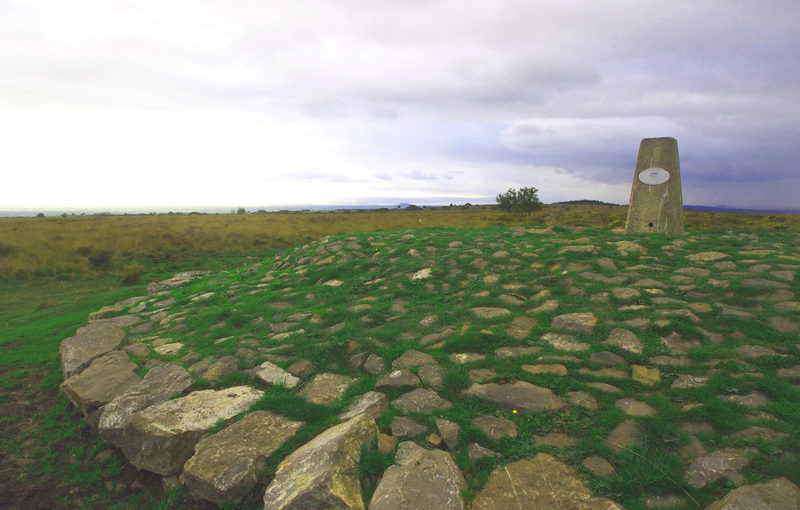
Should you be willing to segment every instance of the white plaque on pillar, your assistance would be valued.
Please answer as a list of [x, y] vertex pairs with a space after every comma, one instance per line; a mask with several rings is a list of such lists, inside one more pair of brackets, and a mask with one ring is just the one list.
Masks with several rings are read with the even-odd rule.
[[668, 171], [662, 168], [652, 167], [641, 171], [638, 175], [638, 179], [643, 183], [649, 185], [657, 185], [665, 183], [670, 179], [670, 175]]

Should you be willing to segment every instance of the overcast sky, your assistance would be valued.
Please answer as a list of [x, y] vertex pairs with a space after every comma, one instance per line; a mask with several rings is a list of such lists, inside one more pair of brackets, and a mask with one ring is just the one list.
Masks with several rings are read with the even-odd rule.
[[628, 203], [640, 139], [670, 135], [679, 141], [684, 203], [746, 207], [797, 208], [800, 203], [800, 36], [800, 1], [700, 1], [328, 0], [156, 0], [0, 0], [0, 209], [31, 208], [258, 206], [315, 204], [487, 202], [510, 187], [536, 186], [543, 202], [583, 199]]

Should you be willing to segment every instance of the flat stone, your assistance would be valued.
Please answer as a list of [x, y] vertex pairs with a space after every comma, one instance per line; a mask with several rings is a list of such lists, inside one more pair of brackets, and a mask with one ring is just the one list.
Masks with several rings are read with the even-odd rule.
[[701, 457], [694, 461], [686, 471], [685, 476], [688, 483], [694, 488], [699, 489], [719, 479], [726, 478], [738, 484], [742, 483], [744, 479], [741, 471], [750, 463], [748, 457], [755, 454], [756, 450], [752, 448], [726, 448]]
[[472, 505], [473, 510], [519, 509], [528, 508], [543, 508], [559, 510], [622, 510], [621, 506], [608, 499], [592, 496], [591, 491], [586, 487], [575, 469], [559, 461], [551, 455], [539, 452], [533, 459], [516, 461], [494, 469], [484, 487], [476, 497]]
[[604, 377], [620, 379], [628, 379], [629, 375], [627, 371], [622, 369], [607, 367], [598, 369], [580, 368], [579, 373], [596, 377]]
[[422, 382], [437, 391], [442, 391], [444, 386], [443, 369], [438, 365], [425, 365], [418, 367], [417, 374]]
[[748, 428], [731, 435], [731, 438], [736, 439], [740, 439], [761, 440], [770, 442], [774, 442], [789, 436], [788, 434], [764, 427], [760, 426], [752, 426]]
[[400, 369], [398, 370], [394, 370], [380, 378], [375, 385], [376, 388], [385, 387], [393, 388], [412, 387], [420, 386], [420, 378], [408, 369]]
[[477, 369], [473, 369], [469, 371], [468, 375], [471, 381], [476, 382], [485, 382], [492, 379], [496, 376], [496, 372], [490, 368], [479, 368]]
[[382, 357], [374, 354], [369, 354], [362, 367], [364, 371], [371, 375], [377, 375], [385, 371], [385, 363]]
[[579, 341], [573, 336], [569, 334], [552, 332], [544, 333], [541, 338], [543, 341], [548, 343], [557, 349], [572, 352], [578, 352], [586, 350], [591, 346], [588, 343]]
[[683, 389], [703, 387], [708, 383], [708, 376], [697, 376], [689, 374], [678, 374], [677, 378], [675, 379], [670, 387], [673, 389]]
[[652, 386], [661, 382], [661, 378], [659, 369], [636, 365], [631, 366], [632, 371], [631, 375], [632, 379], [645, 385]]
[[394, 369], [411, 368], [426, 365], [437, 365], [436, 360], [431, 356], [429, 354], [414, 350], [407, 350], [399, 357], [392, 362], [392, 368]]
[[630, 241], [619, 241], [610, 244], [617, 244], [617, 250], [622, 256], [626, 256], [630, 253], [640, 253], [647, 254], [647, 249], [640, 245], [634, 242]]
[[607, 442], [611, 451], [619, 451], [624, 448], [628, 448], [640, 444], [642, 435], [640, 430], [634, 420], [629, 419], [624, 421], [610, 432]]
[[515, 339], [521, 340], [528, 336], [533, 327], [537, 324], [537, 320], [535, 318], [527, 316], [518, 316], [513, 319], [511, 324], [506, 332]]
[[515, 423], [505, 418], [493, 416], [481, 416], [472, 420], [472, 425], [485, 433], [489, 437], [494, 440], [498, 440], [504, 436], [514, 438], [518, 437], [517, 427]]
[[595, 363], [608, 366], [626, 365], [625, 359], [618, 355], [608, 351], [599, 351], [591, 354], [589, 360], [591, 363]]
[[718, 397], [722, 400], [737, 403], [745, 407], [752, 408], [756, 408], [766, 406], [769, 402], [769, 401], [764, 394], [756, 391], [754, 391], [746, 395], [725, 395]]
[[385, 394], [373, 391], [369, 391], [361, 396], [353, 402], [347, 411], [339, 415], [339, 420], [346, 421], [362, 413], [366, 414], [377, 421], [383, 413], [388, 407], [389, 403], [388, 398]]
[[238, 386], [217, 391], [213, 390], [196, 391], [184, 397], [163, 402], [147, 408], [132, 415], [125, 426], [121, 448], [127, 459], [138, 469], [144, 469], [162, 475], [170, 475], [179, 473], [185, 463], [192, 455], [194, 446], [207, 431], [213, 427], [221, 420], [227, 420], [245, 411], [263, 396], [263, 392], [247, 386]]
[[127, 354], [121, 351], [114, 350], [94, 360], [87, 368], [65, 380], [60, 387], [60, 391], [78, 408], [82, 411], [85, 420], [91, 425], [97, 425], [100, 415], [101, 407], [112, 401], [115, 397], [140, 383], [142, 379], [136, 374], [138, 366], [130, 362]]
[[264, 510], [275, 510], [323, 508], [364, 508], [359, 479], [359, 463], [361, 446], [375, 440], [377, 433], [377, 427], [372, 419], [365, 414], [360, 414], [348, 421], [334, 426], [326, 430], [285, 458], [278, 466], [274, 477], [264, 493]]
[[793, 333], [800, 330], [800, 322], [789, 319], [785, 317], [771, 317], [767, 320], [772, 328], [782, 333]]
[[796, 365], [789, 368], [782, 368], [777, 371], [778, 376], [782, 377], [793, 378], [800, 378], [800, 365]]
[[256, 485], [258, 472], [263, 468], [264, 460], [295, 434], [303, 424], [266, 411], [256, 411], [216, 433], [202, 439], [195, 445], [194, 454], [185, 464], [183, 473], [184, 483], [194, 498], [207, 500], [220, 505], [239, 501]]
[[566, 403], [547, 388], [540, 387], [523, 381], [515, 381], [508, 384], [497, 384], [493, 383], [485, 384], [473, 383], [464, 393], [465, 395], [474, 396], [508, 410], [532, 411], [561, 409], [566, 407]]
[[175, 363], [165, 365], [152, 368], [139, 383], [120, 393], [102, 408], [98, 425], [99, 435], [106, 441], [120, 447], [124, 429], [128, 420], [134, 413], [151, 406], [167, 401], [173, 396], [181, 393], [192, 385], [193, 381], [191, 375], [181, 366]]
[[536, 354], [541, 351], [541, 347], [537, 346], [506, 346], [495, 349], [495, 357], [502, 359], [512, 358]]
[[746, 287], [761, 288], [773, 288], [786, 289], [790, 288], [790, 285], [784, 282], [780, 282], [761, 278], [750, 278], [748, 279], [743, 279], [741, 282], [742, 285]]
[[690, 362], [688, 358], [684, 357], [678, 357], [662, 355], [650, 357], [650, 362], [657, 365], [683, 366], [687, 366]]
[[155, 347], [154, 350], [157, 353], [163, 356], [171, 356], [175, 355], [182, 349], [184, 344], [180, 342], [171, 342]]
[[429, 509], [462, 510], [465, 506], [461, 493], [467, 486], [466, 480], [449, 454], [440, 450], [427, 450], [411, 442], [400, 443], [395, 460], [395, 465], [388, 467], [376, 489], [369, 506], [369, 510], [410, 510]]
[[96, 359], [110, 352], [120, 348], [127, 340], [127, 333], [120, 328], [106, 322], [91, 323], [77, 330], [75, 336], [64, 339], [60, 345], [60, 356], [62, 372], [66, 379], [80, 372]]
[[409, 412], [419, 412], [428, 413], [437, 410], [451, 407], [452, 403], [442, 398], [434, 391], [420, 388], [406, 393], [392, 401], [392, 405], [399, 408], [404, 411]]
[[286, 371], [292, 375], [298, 378], [304, 378], [314, 373], [314, 366], [310, 361], [303, 359], [296, 361], [287, 367]]
[[473, 462], [485, 457], [496, 457], [500, 455], [498, 453], [490, 449], [484, 447], [474, 442], [468, 445], [467, 450], [468, 458]]
[[448, 356], [451, 361], [456, 364], [460, 365], [477, 362], [486, 359], [485, 355], [477, 353], [453, 353]]
[[239, 371], [239, 360], [234, 356], [225, 356], [205, 370], [202, 377], [212, 383], [216, 382], [223, 378], [231, 375]]
[[454, 450], [458, 448], [459, 435], [461, 427], [457, 423], [437, 417], [434, 422], [440, 436], [449, 450]]
[[314, 378], [301, 389], [298, 394], [310, 402], [322, 405], [326, 405], [335, 402], [341, 398], [349, 385], [356, 381], [356, 379], [333, 373], [322, 373], [314, 376]]
[[582, 461], [582, 465], [596, 476], [603, 477], [613, 476], [616, 472], [611, 464], [603, 458], [598, 456], [590, 456]]
[[762, 484], [746, 485], [733, 490], [720, 500], [709, 505], [705, 510], [800, 510], [800, 489], [786, 478], [781, 477]]
[[552, 318], [551, 325], [555, 328], [584, 333], [585, 334], [590, 334], [598, 321], [592, 312], [580, 312], [578, 313], [573, 313], [556, 316]]
[[392, 421], [390, 425], [392, 436], [397, 438], [406, 439], [414, 438], [423, 434], [427, 431], [427, 428], [410, 418], [402, 416], [397, 416], [392, 419]]
[[757, 345], [742, 345], [735, 349], [737, 353], [744, 357], [751, 358], [759, 358], [769, 356], [780, 356], [780, 354], [773, 349], [768, 347]]
[[520, 368], [534, 375], [543, 374], [553, 374], [561, 376], [567, 375], [568, 372], [566, 367], [561, 364], [523, 364]]
[[632, 332], [623, 328], [615, 328], [611, 330], [608, 338], [604, 343], [618, 347], [628, 352], [637, 354], [641, 354], [643, 350], [643, 345], [636, 335]]
[[300, 383], [300, 379], [292, 375], [287, 371], [268, 361], [266, 361], [254, 369], [254, 374], [262, 383], [269, 385], [281, 385], [289, 389], [294, 389]]
[[498, 307], [475, 307], [470, 310], [479, 318], [486, 319], [491, 319], [504, 316], [511, 313], [509, 309]]
[[568, 392], [567, 395], [569, 402], [573, 405], [579, 406], [591, 410], [598, 410], [598, 404], [595, 398], [587, 392], [583, 391], [574, 391], [572, 392]]
[[591, 382], [586, 384], [587, 386], [606, 392], [621, 392], [620, 388], [607, 383], [599, 382]]
[[730, 258], [730, 255], [717, 251], [705, 251], [707, 252], [702, 252], [686, 255], [685, 258], [692, 261], [700, 262], [704, 262], [715, 261], [725, 258]]
[[651, 416], [655, 414], [655, 410], [647, 404], [631, 398], [624, 398], [615, 402], [615, 407], [619, 408], [626, 414], [630, 416]]

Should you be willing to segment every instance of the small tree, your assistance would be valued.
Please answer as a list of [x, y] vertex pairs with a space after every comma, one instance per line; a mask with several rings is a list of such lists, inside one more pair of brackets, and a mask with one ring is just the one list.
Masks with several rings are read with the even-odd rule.
[[497, 195], [496, 201], [501, 211], [520, 216], [523, 215], [527, 216], [540, 209], [542, 204], [537, 195], [538, 189], [534, 187], [525, 187], [518, 190], [511, 188], [508, 192]]

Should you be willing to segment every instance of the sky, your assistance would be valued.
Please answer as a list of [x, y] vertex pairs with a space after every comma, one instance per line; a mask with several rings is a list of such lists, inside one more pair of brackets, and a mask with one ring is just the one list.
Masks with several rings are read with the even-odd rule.
[[589, 199], [628, 203], [640, 139], [668, 136], [678, 139], [684, 204], [757, 208], [798, 208], [800, 192], [800, 1], [511, 0], [157, 0], [0, 0], [0, 210], [15, 209], [270, 207], [301, 204], [490, 203], [507, 188], [536, 187], [543, 202]]

